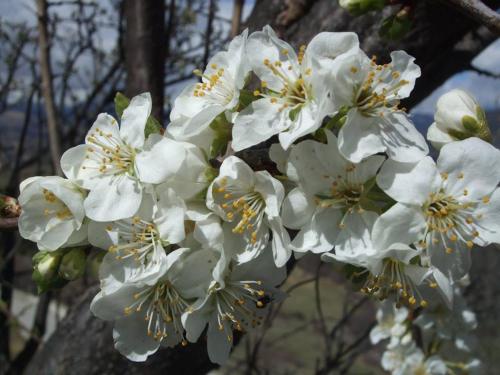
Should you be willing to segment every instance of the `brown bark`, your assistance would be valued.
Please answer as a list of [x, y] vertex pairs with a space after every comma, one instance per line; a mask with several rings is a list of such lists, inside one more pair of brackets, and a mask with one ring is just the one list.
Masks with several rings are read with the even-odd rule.
[[165, 38], [165, 5], [164, 0], [125, 0], [125, 22], [126, 22], [124, 43], [125, 59], [125, 65], [127, 74], [126, 83], [126, 93], [129, 98], [146, 91], [151, 93], [153, 104], [152, 115], [161, 122], [163, 115], [164, 91], [164, 83], [165, 75], [164, 68], [166, 43]]
[[230, 35], [232, 38], [239, 34], [241, 26], [242, 11], [243, 11], [244, 4], [244, 0], [234, 0], [233, 6], [233, 10]]
[[36, 0], [36, 4], [38, 23], [38, 38], [40, 54], [40, 73], [42, 82], [41, 87], [42, 94], [45, 104], [45, 108], [47, 120], [51, 160], [55, 171], [58, 175], [63, 175], [60, 164], [61, 150], [60, 131], [57, 112], [54, 99], [53, 78], [51, 66], [50, 47], [50, 37], [48, 29], [48, 8], [46, 0]]

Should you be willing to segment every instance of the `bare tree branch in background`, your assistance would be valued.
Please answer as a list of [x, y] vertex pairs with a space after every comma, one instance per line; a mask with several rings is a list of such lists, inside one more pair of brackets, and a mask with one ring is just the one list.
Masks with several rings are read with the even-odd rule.
[[231, 26], [231, 30], [230, 34], [231, 38], [233, 38], [240, 33], [242, 14], [245, 0], [234, 0], [233, 7], [232, 19]]
[[53, 168], [58, 175], [63, 175], [60, 164], [61, 150], [60, 131], [57, 112], [54, 100], [53, 82], [50, 53], [50, 36], [48, 30], [48, 6], [46, 0], [36, 0], [38, 24], [38, 32], [40, 52], [40, 72], [42, 83], [42, 87], [41, 91], [45, 104], [49, 137], [50, 152], [52, 161]]
[[486, 26], [490, 31], [494, 33], [498, 36], [500, 36], [500, 15], [495, 11], [489, 7], [479, 0], [441, 0], [455, 7], [459, 10], [464, 14], [477, 22], [481, 25]]
[[127, 74], [126, 79], [126, 94], [131, 97], [148, 90], [151, 94], [153, 105], [152, 115], [161, 121], [163, 117], [164, 91], [165, 48], [166, 44], [165, 37], [165, 5], [164, 0], [141, 1], [133, 0], [125, 0], [125, 18], [126, 22], [125, 35], [125, 62]]
[[213, 24], [216, 8], [215, 0], [209, 0], [208, 9], [208, 14], [205, 35], [203, 61], [203, 66], [207, 65], [210, 55], [210, 51], [211, 39], [213, 31]]

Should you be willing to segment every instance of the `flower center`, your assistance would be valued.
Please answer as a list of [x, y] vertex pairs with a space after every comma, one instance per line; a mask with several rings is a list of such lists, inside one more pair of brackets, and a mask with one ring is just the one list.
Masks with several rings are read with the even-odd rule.
[[156, 340], [161, 341], [172, 333], [181, 341], [183, 345], [187, 344], [184, 338], [184, 332], [181, 321], [181, 314], [185, 311], [189, 304], [168, 281], [161, 281], [154, 285], [134, 294], [134, 303], [124, 308], [124, 313], [128, 315], [145, 311], [145, 320], [147, 323], [147, 334]]
[[[425, 240], [419, 243], [424, 248], [428, 246], [433, 247], [438, 244], [442, 244], [448, 254], [453, 253], [457, 243], [464, 243], [469, 248], [473, 248], [473, 239], [479, 236], [479, 232], [476, 230], [474, 212], [477, 204], [473, 202], [460, 202], [454, 197], [446, 193], [443, 188], [436, 193], [430, 193], [428, 200], [423, 209], [426, 217], [427, 225]], [[467, 190], [463, 194], [468, 195]]]
[[264, 308], [269, 301], [269, 297], [266, 295], [265, 291], [259, 288], [263, 282], [259, 281], [226, 281], [225, 288], [221, 289], [212, 289], [214, 295], [218, 322], [220, 331], [225, 331], [229, 342], [232, 340], [232, 330], [243, 331], [243, 327], [250, 327], [254, 328], [261, 324], [263, 318], [258, 314], [256, 309]]
[[[355, 106], [366, 116], [374, 116], [378, 115], [383, 116], [384, 110], [389, 109], [393, 111], [398, 111], [399, 101], [398, 93], [401, 88], [409, 83], [407, 80], [401, 79], [401, 73], [395, 69], [391, 64], [377, 65], [374, 57], [371, 62], [371, 69], [362, 84], [355, 99]], [[358, 69], [353, 66], [350, 71], [354, 75], [358, 73]]]
[[[393, 258], [386, 258], [383, 262], [382, 269], [379, 274], [375, 275], [370, 273], [365, 284], [361, 290], [362, 293], [372, 295], [380, 300], [384, 300], [391, 296], [395, 297], [397, 307], [403, 306], [415, 307], [417, 304], [422, 307], [426, 307], [428, 303], [421, 295], [417, 287], [413, 281], [405, 272], [406, 264]], [[431, 282], [430, 287], [436, 287]]]
[[204, 74], [198, 69], [194, 70], [194, 74], [202, 78], [202, 82], [196, 85], [193, 94], [194, 96], [203, 98], [213, 104], [220, 104], [224, 106], [228, 105], [232, 100], [234, 96], [234, 86], [235, 86], [233, 78], [225, 72], [224, 68], [218, 68], [216, 64], [212, 64], [211, 69], [218, 69], [211, 75]]
[[44, 216], [50, 217], [54, 216], [60, 220], [68, 219], [73, 217], [72, 213], [67, 206], [50, 191], [44, 188], [42, 191], [45, 200], [48, 204], [48, 208], [44, 208]]
[[154, 260], [154, 254], [158, 251], [164, 251], [163, 247], [169, 244], [160, 238], [159, 234], [156, 227], [153, 223], [144, 220], [137, 216], [130, 219], [120, 220], [107, 226], [107, 231], [114, 231], [118, 232], [119, 243], [109, 247], [108, 251], [117, 253], [116, 259], [120, 260], [132, 257], [139, 263], [145, 265]]
[[[346, 210], [348, 213], [355, 209], [361, 210], [360, 202], [365, 192], [364, 184], [354, 183], [348, 175], [354, 171], [356, 167], [352, 164], [346, 168], [346, 172], [345, 176], [338, 175], [334, 177], [329, 191], [324, 194], [316, 195], [316, 203], [320, 206], [326, 208], [334, 208]], [[324, 176], [330, 178], [330, 176]]]
[[234, 186], [227, 184], [227, 179], [222, 178], [218, 187], [214, 189], [218, 195], [218, 199], [228, 221], [236, 224], [233, 228], [233, 233], [241, 234], [249, 238], [251, 243], [256, 243], [259, 229], [260, 229], [265, 213], [266, 204], [264, 199], [260, 193], [253, 191], [242, 191]]
[[115, 137], [110, 133], [105, 133], [98, 128], [86, 138], [88, 146], [85, 158], [94, 162], [92, 165], [86, 165], [81, 168], [86, 169], [94, 169], [104, 175], [114, 175], [128, 173], [133, 176], [134, 172], [133, 165], [134, 165], [135, 151], [129, 146], [125, 144], [122, 140]]
[[[291, 111], [298, 110], [306, 103], [311, 100], [311, 85], [305, 81], [305, 77], [312, 74], [310, 67], [303, 72], [293, 72], [294, 68], [290, 61], [283, 62], [279, 60], [273, 62], [268, 59], [264, 59], [263, 63], [282, 84], [282, 89], [278, 92], [273, 91], [268, 89], [267, 82], [261, 81], [261, 90], [255, 90], [254, 95], [260, 97], [268, 98], [272, 104], [280, 105], [279, 112], [288, 109]], [[299, 51], [298, 58], [299, 65], [302, 65], [306, 46], [301, 46]], [[282, 50], [282, 54], [286, 56], [289, 54], [288, 50]]]

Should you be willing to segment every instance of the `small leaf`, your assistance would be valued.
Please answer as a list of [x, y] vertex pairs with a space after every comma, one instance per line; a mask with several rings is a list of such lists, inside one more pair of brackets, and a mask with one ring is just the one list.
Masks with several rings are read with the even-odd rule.
[[118, 118], [121, 118], [125, 109], [127, 108], [130, 102], [130, 100], [123, 94], [119, 92], [117, 92], [114, 99], [115, 108], [115, 112], [116, 112]]

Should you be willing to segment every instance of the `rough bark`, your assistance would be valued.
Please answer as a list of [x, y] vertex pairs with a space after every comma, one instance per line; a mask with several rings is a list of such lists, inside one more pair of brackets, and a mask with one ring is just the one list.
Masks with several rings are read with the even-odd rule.
[[57, 112], [54, 99], [53, 78], [51, 66], [50, 49], [50, 36], [48, 30], [48, 6], [46, 0], [37, 0], [36, 5], [38, 21], [38, 38], [40, 54], [40, 73], [42, 82], [41, 89], [45, 105], [51, 159], [55, 171], [58, 175], [62, 175], [62, 171], [60, 165], [61, 150], [60, 131]]
[[55, 333], [42, 347], [25, 370], [25, 374], [34, 375], [93, 375], [176, 374], [203, 374], [216, 367], [208, 359], [206, 352], [205, 345], [189, 345], [185, 347], [179, 346], [173, 349], [161, 349], [145, 363], [135, 363], [128, 360], [113, 348], [112, 328], [111, 324], [95, 318], [89, 310], [89, 305], [93, 296], [98, 292], [98, 288], [93, 287], [72, 308]]
[[[360, 36], [363, 48], [370, 54], [376, 54], [382, 59], [387, 59], [389, 51], [403, 49], [416, 56], [425, 78], [419, 79], [410, 107], [422, 99], [454, 73], [468, 66], [473, 57], [494, 40], [493, 35], [483, 30], [477, 33], [477, 24], [461, 14], [434, 2], [419, 2], [415, 16], [415, 29], [403, 41], [390, 43], [381, 40], [378, 35], [378, 27], [382, 17], [377, 13], [354, 18], [338, 6], [337, 1], [325, 0], [258, 0], [248, 23], [250, 30], [260, 29], [266, 24], [271, 24], [289, 41], [296, 45], [308, 42], [319, 31], [356, 31]], [[143, 364], [132, 363], [123, 358], [113, 347], [110, 324], [94, 318], [87, 307], [91, 298], [96, 292], [94, 288], [73, 309], [50, 340], [42, 347], [26, 370], [26, 374], [132, 374], [141, 373], [204, 374], [214, 366], [208, 361], [204, 341], [185, 348], [163, 349]], [[487, 268], [494, 264], [500, 264], [500, 251], [491, 253], [491, 259], [476, 257], [473, 277], [487, 271], [494, 277], [496, 270]], [[127, 20], [127, 27], [136, 22], [144, 26], [140, 21], [128, 19], [135, 17], [140, 18], [147, 2], [127, 0], [127, 4], [131, 3]], [[126, 49], [136, 63], [143, 58], [141, 46], [136, 44], [127, 44]], [[149, 73], [138, 73], [136, 79], [132, 72], [128, 80], [137, 79], [144, 86], [138, 86], [140, 90], [152, 88], [152, 81], [147, 79]], [[152, 54], [147, 54], [148, 64], [136, 67], [140, 70], [152, 64]], [[136, 64], [127, 62], [127, 71], [135, 70]], [[488, 4], [500, 6], [500, 1], [492, 1]], [[142, 40], [137, 36], [128, 36], [134, 40]], [[154, 43], [150, 39], [145, 44]]]
[[166, 43], [165, 38], [165, 0], [152, 0], [148, 1], [136, 0], [125, 0], [125, 19], [126, 23], [124, 43], [126, 74], [126, 95], [131, 97], [146, 91], [151, 93], [153, 104], [152, 115], [160, 121], [163, 117], [164, 87], [165, 74], [164, 69]]

